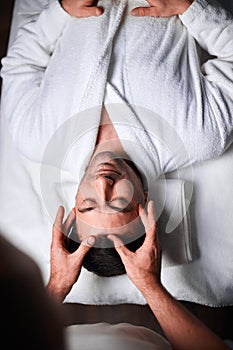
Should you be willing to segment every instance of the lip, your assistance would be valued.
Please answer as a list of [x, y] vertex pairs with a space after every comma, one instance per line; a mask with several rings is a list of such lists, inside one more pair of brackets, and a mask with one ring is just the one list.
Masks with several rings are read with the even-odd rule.
[[107, 163], [103, 163], [101, 164], [97, 167], [96, 175], [97, 174], [102, 174], [113, 173], [119, 175], [121, 175], [121, 173], [115, 169], [115, 167], [111, 164]]
[[106, 177], [108, 177], [112, 179], [115, 179], [120, 177], [120, 174], [117, 172], [113, 170], [101, 170], [97, 172], [96, 175], [97, 177], [101, 176]]

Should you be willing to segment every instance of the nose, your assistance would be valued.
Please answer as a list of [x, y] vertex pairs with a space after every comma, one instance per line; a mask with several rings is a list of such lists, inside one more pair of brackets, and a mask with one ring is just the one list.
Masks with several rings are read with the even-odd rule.
[[101, 175], [103, 176], [98, 176], [96, 179], [96, 190], [97, 194], [103, 202], [109, 201], [109, 199], [112, 193], [113, 188], [114, 180], [106, 176], [105, 176]]

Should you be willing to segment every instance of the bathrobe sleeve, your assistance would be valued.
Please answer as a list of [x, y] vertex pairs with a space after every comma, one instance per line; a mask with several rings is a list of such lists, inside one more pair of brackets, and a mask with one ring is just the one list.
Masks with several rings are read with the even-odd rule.
[[[20, 28], [17, 36], [13, 44], [9, 49], [6, 57], [2, 59], [2, 66], [1, 75], [3, 79], [1, 102], [1, 112], [2, 118], [6, 119], [8, 123], [11, 135], [18, 149], [25, 155], [34, 160], [39, 160], [41, 152], [39, 152], [38, 141], [42, 144], [44, 135], [52, 134], [57, 127], [56, 113], [53, 116], [53, 121], [48, 122], [46, 115], [45, 107], [50, 96], [46, 94], [46, 89], [44, 89], [44, 82], [46, 79], [46, 70], [52, 60], [52, 54], [67, 25], [72, 18], [68, 13], [63, 10], [60, 4], [57, 0], [52, 0], [48, 6], [44, 8], [38, 18]], [[36, 135], [36, 146], [31, 144]], [[50, 104], [54, 104], [51, 100]]]
[[200, 101], [199, 106], [202, 117], [202, 129], [208, 129], [208, 123], [211, 129], [211, 117], [212, 119], [212, 126], [218, 123], [216, 129], [218, 132], [214, 133], [210, 132], [209, 135], [216, 139], [209, 145], [213, 147], [214, 142], [216, 146], [216, 153], [212, 154], [213, 150], [208, 152], [208, 144], [206, 154], [200, 155], [200, 160], [208, 159], [210, 154], [214, 156], [220, 155], [230, 146], [233, 136], [233, 19], [232, 15], [223, 8], [219, 3], [214, 0], [195, 0], [184, 14], [179, 16], [182, 22], [201, 48], [209, 54], [208, 58], [201, 66], [199, 85], [190, 87], [196, 92], [196, 99]]

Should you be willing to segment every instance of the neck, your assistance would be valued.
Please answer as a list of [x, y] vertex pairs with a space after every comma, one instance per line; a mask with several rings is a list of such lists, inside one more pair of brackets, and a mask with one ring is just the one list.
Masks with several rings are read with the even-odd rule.
[[100, 124], [97, 137], [96, 144], [94, 152], [92, 156], [93, 157], [98, 153], [105, 151], [109, 151], [114, 153], [118, 155], [123, 158], [124, 157], [128, 158], [127, 157], [127, 155], [123, 147], [115, 129], [113, 124], [112, 123], [105, 106], [103, 106]]

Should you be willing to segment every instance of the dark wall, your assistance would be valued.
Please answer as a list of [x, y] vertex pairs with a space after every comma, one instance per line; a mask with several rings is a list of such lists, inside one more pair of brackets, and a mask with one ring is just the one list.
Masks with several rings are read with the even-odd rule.
[[228, 10], [233, 14], [233, 0], [219, 0], [220, 3]]
[[[10, 27], [11, 19], [13, 10], [14, 0], [0, 0], [0, 59], [5, 56], [7, 48], [8, 38], [9, 40]], [[1, 88], [1, 78], [0, 80], [0, 90]]]

